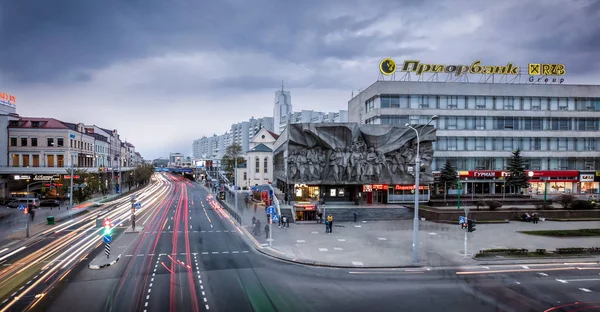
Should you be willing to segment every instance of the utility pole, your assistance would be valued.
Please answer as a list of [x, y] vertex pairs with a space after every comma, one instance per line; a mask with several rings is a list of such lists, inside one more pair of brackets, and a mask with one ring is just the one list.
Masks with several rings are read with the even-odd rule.
[[237, 155], [235, 155], [234, 166], [234, 204], [235, 210], [237, 213], [238, 209], [238, 195], [236, 182], [237, 178]]
[[132, 231], [135, 231], [135, 223], [136, 219], [135, 214], [135, 194], [132, 194], [131, 197], [131, 215]]
[[70, 177], [70, 191], [69, 202], [69, 206], [72, 210], [73, 200], [73, 187], [74, 169], [74, 154], [72, 153], [70, 154], [71, 158], [71, 162]]

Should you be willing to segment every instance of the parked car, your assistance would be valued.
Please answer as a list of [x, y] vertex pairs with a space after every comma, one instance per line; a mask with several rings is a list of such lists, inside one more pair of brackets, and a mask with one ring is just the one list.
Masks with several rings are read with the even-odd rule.
[[7, 207], [12, 208], [18, 208], [20, 205], [27, 206], [27, 204], [31, 204], [35, 208], [41, 207], [40, 206], [40, 200], [36, 198], [21, 198], [16, 200], [12, 201], [7, 204]]
[[61, 202], [55, 199], [45, 199], [47, 200], [43, 200], [40, 202], [40, 206], [45, 207], [59, 207]]

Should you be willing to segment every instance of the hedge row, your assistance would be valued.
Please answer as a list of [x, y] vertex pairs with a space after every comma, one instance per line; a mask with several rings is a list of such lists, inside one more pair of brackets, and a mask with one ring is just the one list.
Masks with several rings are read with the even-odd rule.
[[[553, 253], [560, 254], [572, 254], [595, 253], [600, 253], [600, 247], [582, 248], [584, 247], [572, 247], [568, 248], [557, 248]], [[478, 254], [528, 254], [530, 251], [527, 249], [507, 248], [502, 249], [491, 249], [481, 250]], [[536, 249], [535, 252], [537, 254], [546, 254], [548, 250], [544, 249]]]

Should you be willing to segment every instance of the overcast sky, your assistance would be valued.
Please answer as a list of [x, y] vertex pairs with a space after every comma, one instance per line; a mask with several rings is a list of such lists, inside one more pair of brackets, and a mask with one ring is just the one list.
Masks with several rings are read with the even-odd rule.
[[298, 0], [229, 0], [209, 1], [187, 0], [5, 0], [0, 2], [0, 90], [17, 96], [17, 112], [23, 116], [53, 117], [64, 121], [85, 123], [118, 130], [122, 137], [133, 143], [146, 159], [168, 156], [168, 152], [181, 152], [191, 156], [191, 141], [204, 135], [222, 134], [233, 124], [253, 117], [272, 116], [275, 90], [285, 81], [285, 88], [291, 91], [294, 109], [335, 110], [346, 109], [353, 90], [366, 87], [378, 79], [378, 61], [387, 56], [397, 60], [414, 59], [429, 63], [468, 63], [481, 58], [486, 64], [501, 65], [511, 61], [519, 65], [542, 62], [567, 64], [567, 83], [600, 84], [598, 52], [600, 47], [600, 1], [584, 0], [464, 0]]

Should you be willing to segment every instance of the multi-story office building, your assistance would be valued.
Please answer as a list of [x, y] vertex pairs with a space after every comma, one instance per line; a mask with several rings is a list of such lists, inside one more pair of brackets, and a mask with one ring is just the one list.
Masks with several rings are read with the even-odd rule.
[[171, 167], [182, 167], [184, 162], [185, 162], [185, 156], [181, 153], [170, 153], [169, 157], [169, 161], [168, 166]]
[[600, 127], [600, 86], [552, 84], [480, 83], [386, 81], [377, 81], [348, 102], [349, 121], [364, 124], [426, 124], [433, 115], [440, 117], [433, 123], [437, 130], [437, 140], [434, 144], [433, 170], [441, 170], [448, 159], [458, 170], [469, 172], [461, 175], [482, 183], [467, 183], [464, 189], [474, 188], [476, 193], [497, 193], [501, 190], [500, 182], [512, 152], [520, 148], [527, 169], [532, 171], [532, 191], [547, 184], [548, 190], [556, 192], [582, 192], [588, 188], [598, 190], [598, 183], [585, 187], [578, 175], [586, 176], [586, 171], [600, 170], [600, 139], [597, 134]]
[[271, 117], [255, 118], [253, 117], [247, 121], [242, 122], [235, 124], [231, 126], [230, 132], [232, 136], [231, 140], [231, 144], [236, 144], [242, 146], [242, 152], [245, 152], [249, 150], [249, 143], [252, 138], [263, 128], [269, 131], [273, 131], [273, 118]]
[[282, 119], [293, 113], [293, 109], [291, 101], [291, 95], [290, 91], [285, 91], [282, 84], [282, 89], [275, 92], [274, 108], [273, 112], [274, 122], [275, 129], [270, 130], [279, 133], [283, 130], [279, 130], [279, 125], [287, 123]]
[[[16, 97], [0, 91], [0, 137], [3, 142], [8, 141], [8, 125], [11, 120], [17, 120], [18, 116], [16, 113]], [[0, 170], [8, 165], [8, 144], [0, 144]], [[9, 179], [0, 173], [0, 198], [8, 197], [8, 186]]]

